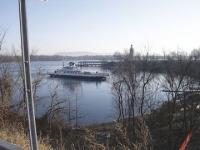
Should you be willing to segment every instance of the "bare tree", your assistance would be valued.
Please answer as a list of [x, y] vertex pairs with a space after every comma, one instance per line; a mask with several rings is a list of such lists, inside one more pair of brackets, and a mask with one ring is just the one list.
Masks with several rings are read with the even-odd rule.
[[[178, 103], [180, 100], [180, 91], [183, 91], [183, 97], [185, 92], [184, 91], [188, 90], [191, 82], [190, 81], [189, 72], [188, 72], [191, 66], [191, 58], [187, 56], [177, 52], [178, 53], [174, 53], [167, 57], [167, 60], [165, 66], [166, 71], [164, 75], [164, 79], [163, 88], [167, 93], [168, 101], [168, 131], [169, 129], [168, 136], [168, 143], [169, 149], [171, 149], [178, 148], [177, 143], [182, 135], [179, 135], [175, 141], [174, 138], [176, 136], [174, 131], [179, 128], [179, 124], [174, 122], [177, 118], [176, 116], [177, 116], [179, 110]], [[183, 104], [181, 107], [183, 106], [184, 107], [183, 120], [184, 127], [186, 133], [186, 115], [185, 102], [185, 98], [183, 98]]]
[[[144, 110], [145, 102], [146, 104], [149, 99], [150, 101], [150, 98], [148, 94], [148, 90], [152, 88], [149, 86], [153, 86], [149, 83], [154, 79], [154, 75], [151, 69], [150, 71], [148, 68], [148, 64], [150, 60], [151, 61], [148, 53], [140, 59], [138, 60], [142, 62], [140, 67], [141, 72], [139, 82], [140, 86], [141, 96], [140, 95], [138, 102], [139, 100], [139, 112], [142, 117], [144, 114]], [[152, 93], [154, 92], [152, 91], [151, 91]]]
[[140, 115], [143, 119], [144, 114], [149, 112], [150, 110], [148, 112], [149, 107], [148, 107], [150, 99], [150, 94], [148, 93], [153, 93], [153, 91], [151, 91], [151, 81], [153, 80], [154, 76], [152, 72], [148, 68], [148, 64], [150, 60], [148, 53], [147, 54], [143, 56], [139, 55], [135, 56], [133, 61], [130, 59], [129, 55], [127, 55], [123, 56], [123, 59], [119, 62], [115, 72], [113, 83], [113, 93], [115, 97], [115, 102], [118, 114], [118, 118], [116, 119], [120, 122], [123, 122], [124, 127], [128, 127], [131, 139], [134, 138], [135, 134], [133, 131], [135, 123], [135, 117]]
[[2, 51], [2, 46], [3, 46], [6, 34], [6, 31], [2, 31], [1, 33], [0, 31], [0, 51]]

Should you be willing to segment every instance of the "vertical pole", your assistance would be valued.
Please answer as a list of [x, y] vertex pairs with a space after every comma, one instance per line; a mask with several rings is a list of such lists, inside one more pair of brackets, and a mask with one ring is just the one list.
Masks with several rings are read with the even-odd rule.
[[77, 92], [76, 95], [76, 113], [75, 117], [76, 123], [76, 129], [78, 126], [78, 107], [77, 100], [78, 102], [77, 96]]
[[19, 14], [20, 22], [21, 40], [22, 55], [23, 63], [24, 80], [25, 90], [25, 94], [27, 106], [28, 117], [29, 129], [30, 139], [31, 149], [34, 150], [38, 150], [37, 138], [36, 127], [35, 118], [34, 105], [32, 91], [32, 85], [30, 69], [30, 58], [29, 53], [28, 38], [27, 27], [26, 8], [26, 0], [19, 0]]

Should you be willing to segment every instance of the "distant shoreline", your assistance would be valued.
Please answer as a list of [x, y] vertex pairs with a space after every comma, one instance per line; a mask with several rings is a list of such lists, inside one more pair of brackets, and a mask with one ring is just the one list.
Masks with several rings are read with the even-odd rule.
[[[88, 55], [82, 56], [69, 56], [53, 55], [50, 56], [46, 55], [31, 55], [30, 57], [31, 61], [62, 61], [69, 60], [67, 61], [73, 60], [71, 61], [78, 60], [110, 60], [114, 57], [111, 55], [98, 55], [92, 56]], [[14, 62], [21, 61], [21, 56], [16, 56], [4, 55], [0, 55], [0, 62]]]

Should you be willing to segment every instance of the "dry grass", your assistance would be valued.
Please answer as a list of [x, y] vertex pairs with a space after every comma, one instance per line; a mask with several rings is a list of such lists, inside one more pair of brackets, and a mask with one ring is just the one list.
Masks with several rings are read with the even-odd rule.
[[[29, 137], [25, 132], [23, 128], [20, 124], [16, 124], [4, 123], [2, 127], [1, 125], [0, 132], [0, 139], [16, 145], [24, 149], [25, 150], [30, 150], [30, 144]], [[38, 142], [39, 144], [39, 149], [42, 150], [52, 150], [52, 148], [49, 144], [45, 142], [46, 140], [41, 138], [40, 137]]]
[[[0, 133], [0, 139], [1, 139], [16, 145], [24, 149], [25, 150], [29, 150], [30, 148], [29, 143], [29, 139], [27, 135], [22, 132], [18, 132], [18, 131], [13, 132], [6, 130], [1, 130]], [[43, 140], [39, 140], [39, 149], [42, 150], [50, 150], [52, 149], [51, 146], [44, 143]]]

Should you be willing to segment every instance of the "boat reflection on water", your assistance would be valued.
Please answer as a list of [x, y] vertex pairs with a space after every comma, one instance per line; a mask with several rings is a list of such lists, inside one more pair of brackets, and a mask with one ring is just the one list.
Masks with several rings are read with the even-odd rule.
[[56, 78], [52, 79], [51, 77], [51, 80], [53, 80], [57, 82], [58, 84], [63, 86], [63, 88], [69, 90], [69, 92], [75, 93], [76, 92], [82, 89], [83, 88], [83, 84], [87, 84], [87, 85], [91, 84], [93, 85], [95, 84], [98, 89], [98, 87], [102, 82], [106, 82], [104, 81], [100, 81], [102, 80], [97, 81], [83, 80], [70, 79]]
[[[107, 88], [109, 83], [105, 81], [89, 81], [72, 79], [52, 78], [48, 77], [50, 78], [47, 78], [47, 83], [48, 83], [54, 91], [54, 86], [58, 86], [57, 91], [58, 97], [58, 101], [64, 101], [66, 102], [60, 105], [68, 109], [69, 105], [73, 108], [77, 108], [75, 107], [78, 106], [79, 119], [78, 120], [79, 125], [84, 125], [99, 121], [107, 121], [107, 117], [110, 109], [110, 103], [109, 99], [110, 99], [109, 91], [107, 91]], [[64, 113], [65, 114], [59, 114], [61, 118], [68, 123], [68, 115]], [[50, 103], [51, 102], [43, 101], [44, 102], [46, 107], [48, 107]], [[37, 109], [39, 113], [40, 109], [44, 110], [44, 107]], [[73, 123], [74, 120], [70, 122]], [[105, 110], [102, 112], [100, 111]]]

